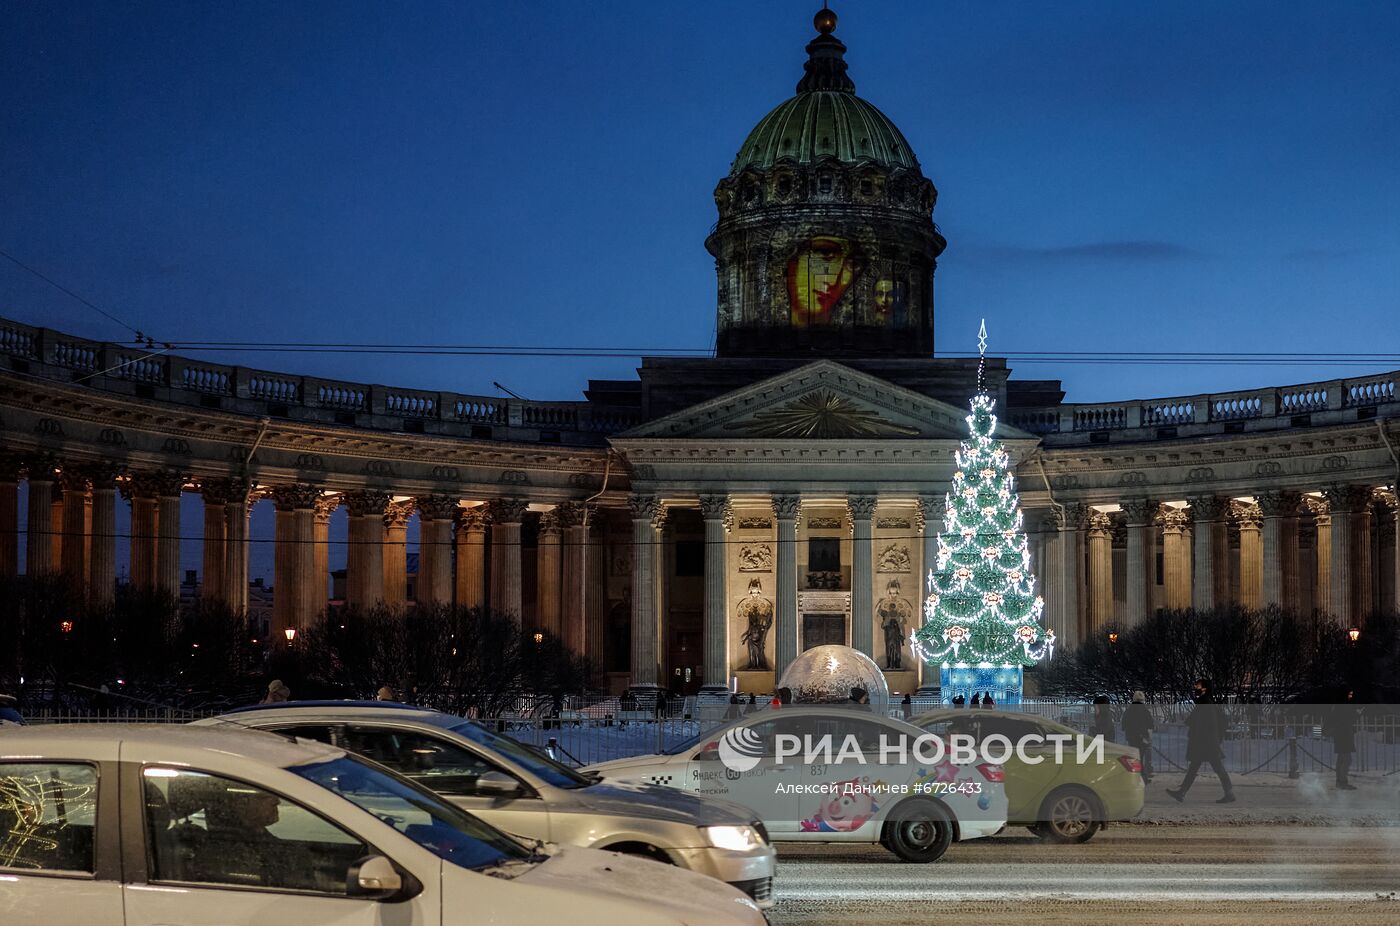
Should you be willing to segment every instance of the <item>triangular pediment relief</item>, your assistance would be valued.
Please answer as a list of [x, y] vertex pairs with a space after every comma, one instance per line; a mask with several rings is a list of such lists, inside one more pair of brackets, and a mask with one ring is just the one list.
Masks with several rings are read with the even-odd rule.
[[[966, 408], [959, 408], [832, 361], [822, 359], [645, 424], [615, 437], [620, 440], [649, 438], [807, 440], [961, 440], [966, 434]], [[998, 436], [1013, 438], [1030, 436], [1001, 425]]]

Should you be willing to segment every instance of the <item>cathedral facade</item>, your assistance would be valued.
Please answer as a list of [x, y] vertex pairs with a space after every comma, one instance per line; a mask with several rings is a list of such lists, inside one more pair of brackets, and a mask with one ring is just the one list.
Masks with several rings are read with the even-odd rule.
[[[59, 572], [100, 602], [114, 595], [118, 544], [129, 544], [131, 584], [179, 592], [181, 550], [200, 545], [199, 595], [247, 607], [250, 511], [259, 503], [276, 508], [272, 633], [307, 626], [329, 607], [440, 603], [496, 607], [594, 659], [615, 687], [771, 691], [783, 668], [810, 646], [844, 642], [878, 659], [893, 691], [909, 692], [925, 681], [905, 642], [920, 619], [922, 592], [977, 377], [977, 361], [936, 358], [933, 331], [935, 269], [947, 243], [933, 221], [938, 192], [893, 121], [856, 94], [832, 14], [822, 11], [797, 92], [757, 123], [714, 192], [719, 220], [706, 241], [717, 271], [717, 354], [708, 358], [642, 358], [636, 381], [592, 381], [583, 401], [538, 402], [353, 383], [190, 360], [0, 320], [0, 574]], [[985, 376], [1015, 468], [1048, 624], [1064, 648], [1160, 608], [1276, 605], [1360, 625], [1369, 613], [1400, 607], [1396, 488], [1400, 473], [1400, 372], [1239, 392], [1069, 404], [1057, 382], [1016, 380], [1003, 360], [987, 357]], [[344, 580], [332, 600], [331, 519], [348, 519]], [[185, 493], [202, 497], [201, 523], [181, 523]], [[129, 537], [116, 531], [118, 505], [130, 505]]]

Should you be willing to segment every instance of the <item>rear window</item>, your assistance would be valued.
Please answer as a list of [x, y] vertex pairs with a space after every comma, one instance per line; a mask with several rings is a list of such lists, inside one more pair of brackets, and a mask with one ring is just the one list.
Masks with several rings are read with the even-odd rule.
[[92, 873], [94, 869], [94, 850], [98, 784], [98, 774], [94, 765], [78, 763], [30, 762], [26, 763], [0, 763], [0, 868], [63, 873]]

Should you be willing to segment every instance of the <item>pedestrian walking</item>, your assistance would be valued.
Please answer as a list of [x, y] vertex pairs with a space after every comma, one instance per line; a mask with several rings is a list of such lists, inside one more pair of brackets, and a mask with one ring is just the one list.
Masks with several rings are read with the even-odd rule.
[[1127, 744], [1139, 750], [1144, 783], [1151, 783], [1153, 776], [1151, 735], [1155, 727], [1155, 721], [1145, 702], [1145, 692], [1136, 689], [1132, 694], [1132, 700], [1122, 716], [1121, 725]]
[[911, 695], [906, 693], [902, 698], [901, 705], [905, 719], [909, 719], [912, 715], [912, 700]]
[[740, 700], [736, 692], [730, 695], [724, 718], [727, 721], [738, 719], [741, 713]]
[[981, 704], [982, 708], [991, 708], [995, 706], [995, 702], [990, 692], [984, 692]]
[[973, 694], [971, 702], [971, 707], [981, 707], [981, 696], [980, 692]]
[[1112, 742], [1115, 738], [1115, 723], [1110, 699], [1104, 695], [1094, 697], [1094, 718], [1089, 734], [1096, 736], [1102, 736], [1105, 742]]
[[1217, 803], [1231, 803], [1236, 801], [1231, 779], [1223, 764], [1223, 741], [1226, 733], [1224, 711], [1215, 698], [1210, 681], [1199, 678], [1194, 685], [1195, 707], [1187, 718], [1187, 752], [1188, 768], [1179, 789], [1167, 789], [1166, 793], [1179, 802], [1183, 801], [1203, 764], [1208, 764], [1221, 781], [1224, 793]]
[[757, 710], [756, 697], [755, 693], [750, 693], [744, 711], [745, 715]]
[[966, 698], [960, 694], [953, 697], [951, 704], [957, 708], [963, 708], [966, 704]]
[[1355, 749], [1355, 738], [1359, 711], [1355, 704], [1355, 694], [1353, 690], [1348, 690], [1342, 703], [1334, 706], [1329, 712], [1323, 727], [1323, 733], [1334, 741], [1336, 785], [1338, 790], [1357, 790], [1349, 781], [1349, 774]]

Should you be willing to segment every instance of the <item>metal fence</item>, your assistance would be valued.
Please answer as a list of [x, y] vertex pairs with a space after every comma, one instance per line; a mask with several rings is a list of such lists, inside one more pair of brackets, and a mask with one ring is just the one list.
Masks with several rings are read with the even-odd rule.
[[[727, 706], [706, 707], [689, 702], [677, 703], [660, 716], [654, 711], [622, 710], [615, 698], [583, 709], [566, 707], [556, 716], [515, 713], [489, 718], [474, 718], [482, 725], [540, 749], [572, 766], [667, 751], [704, 732], [726, 725]], [[1322, 719], [1331, 706], [1281, 707], [1242, 705], [1227, 708], [1227, 735], [1223, 745], [1226, 768], [1234, 775], [1273, 774], [1292, 776], [1333, 770], [1336, 756], [1332, 740], [1324, 734]], [[1400, 775], [1400, 715], [1394, 706], [1373, 706], [1364, 711], [1358, 723], [1352, 766], [1353, 774]], [[95, 723], [185, 723], [217, 712], [150, 708], [89, 711], [42, 707], [25, 711], [30, 724]], [[1158, 772], [1186, 767], [1186, 719], [1190, 706], [1151, 705], [1156, 727], [1152, 738], [1153, 764]], [[1061, 722], [1087, 735], [1093, 723], [1093, 704], [1039, 702], [1000, 708]], [[1115, 704], [1115, 734], [1120, 743], [1122, 737]], [[899, 718], [904, 712], [896, 706], [888, 712]]]

